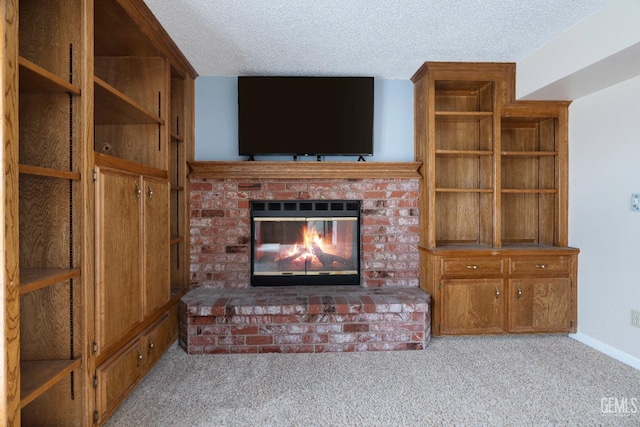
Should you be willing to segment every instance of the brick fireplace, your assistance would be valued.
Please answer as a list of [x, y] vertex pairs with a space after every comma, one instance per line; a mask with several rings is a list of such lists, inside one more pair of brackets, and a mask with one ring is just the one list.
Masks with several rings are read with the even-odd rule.
[[[348, 169], [326, 173], [325, 166], [310, 162], [285, 162], [289, 169], [259, 169], [270, 162], [255, 162], [258, 171], [249, 174], [223, 170], [211, 172], [207, 167], [195, 168], [190, 176], [191, 244], [191, 292], [182, 299], [181, 345], [190, 353], [285, 351], [350, 351], [425, 348], [430, 334], [429, 296], [418, 289], [419, 265], [419, 176], [413, 163], [396, 177], [396, 172], [388, 173], [386, 166], [349, 164]], [[361, 202], [360, 245], [360, 286], [349, 287], [348, 291], [338, 288], [317, 290], [315, 285], [304, 291], [282, 287], [255, 288], [250, 286], [251, 240], [250, 201], [355, 200]], [[253, 162], [240, 162], [245, 169]]]

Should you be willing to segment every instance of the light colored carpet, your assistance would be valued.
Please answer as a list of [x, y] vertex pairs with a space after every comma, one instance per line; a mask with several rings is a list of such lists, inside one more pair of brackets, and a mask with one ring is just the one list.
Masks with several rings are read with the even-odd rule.
[[640, 426], [640, 372], [566, 336], [525, 336], [435, 337], [426, 350], [358, 353], [228, 355], [189, 356], [175, 344], [105, 424], [110, 427], [125, 426], [414, 426], [441, 425], [482, 426]]

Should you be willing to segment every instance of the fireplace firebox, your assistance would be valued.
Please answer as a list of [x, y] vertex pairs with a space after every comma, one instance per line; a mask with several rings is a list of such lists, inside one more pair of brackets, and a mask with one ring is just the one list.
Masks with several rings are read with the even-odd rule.
[[276, 201], [250, 201], [251, 223], [251, 286], [309, 285], [360, 285], [360, 201], [348, 200], [324, 200]]

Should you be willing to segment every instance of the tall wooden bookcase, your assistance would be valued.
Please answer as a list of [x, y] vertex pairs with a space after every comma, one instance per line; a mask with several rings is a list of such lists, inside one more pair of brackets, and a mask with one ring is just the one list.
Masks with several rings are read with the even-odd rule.
[[526, 332], [571, 332], [576, 330], [577, 249], [568, 247], [568, 101], [514, 101], [515, 65], [501, 63], [431, 63], [424, 64], [413, 77], [415, 92], [415, 158], [422, 163], [421, 234], [421, 284], [433, 297], [433, 334], [521, 333]]
[[188, 192], [186, 164], [193, 157], [193, 108], [195, 72], [141, 0], [3, 0], [1, 65], [2, 75], [2, 198], [3, 202], [1, 315], [0, 325], [3, 331], [0, 382], [0, 425], [101, 425], [177, 336], [177, 303], [188, 287]]

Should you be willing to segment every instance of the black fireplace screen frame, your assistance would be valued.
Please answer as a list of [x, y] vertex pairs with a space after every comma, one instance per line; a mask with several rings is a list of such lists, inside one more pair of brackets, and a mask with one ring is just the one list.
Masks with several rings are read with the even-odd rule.
[[[307, 285], [360, 285], [361, 281], [360, 268], [361, 258], [361, 200], [267, 200], [265, 201], [250, 201], [251, 231], [251, 261], [250, 282], [251, 286], [284, 286]], [[338, 220], [355, 218], [356, 224], [355, 253], [355, 269], [343, 272], [327, 272], [316, 274], [280, 274], [276, 272], [272, 274], [255, 271], [257, 243], [256, 228], [256, 223], [255, 219], [268, 221], [268, 219], [306, 218], [311, 219], [334, 218]]]

